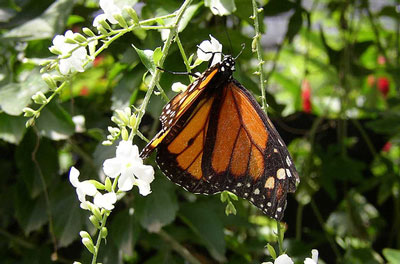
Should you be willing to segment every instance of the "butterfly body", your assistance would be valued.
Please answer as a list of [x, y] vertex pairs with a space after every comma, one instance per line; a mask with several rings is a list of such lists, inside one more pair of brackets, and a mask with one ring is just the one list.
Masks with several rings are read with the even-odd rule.
[[299, 179], [291, 157], [283, 141], [267, 116], [254, 98], [232, 75], [235, 68], [235, 60], [230, 56], [225, 56], [224, 60], [208, 69], [183, 92], [175, 96], [164, 108], [160, 117], [162, 129], [142, 151], [141, 156], [145, 157], [157, 148], [157, 162], [160, 168], [169, 179], [192, 193], [212, 194], [228, 190], [250, 201], [268, 215], [279, 220], [283, 217], [283, 213], [286, 206], [286, 196], [288, 192], [294, 192]]

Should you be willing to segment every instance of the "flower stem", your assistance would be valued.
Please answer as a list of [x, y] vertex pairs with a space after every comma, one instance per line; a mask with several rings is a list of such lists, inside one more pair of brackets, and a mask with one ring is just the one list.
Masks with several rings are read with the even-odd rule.
[[[187, 72], [190, 73], [191, 71], [190, 65], [184, 50], [178, 34], [177, 34], [175, 38], [176, 42], [178, 46], [185, 64]], [[189, 73], [188, 76], [190, 80], [190, 82], [193, 82], [193, 78]]]
[[285, 252], [283, 250], [283, 246], [284, 232], [285, 232], [281, 225], [280, 221], [276, 221], [277, 223], [277, 229], [278, 243], [279, 255], [281, 255]]
[[98, 235], [95, 247], [95, 251], [94, 251], [92, 260], [91, 264], [96, 264], [97, 257], [102, 238], [102, 233], [101, 231], [106, 224], [106, 221], [108, 217], [107, 213], [104, 213], [103, 216], [103, 218], [101, 222], [102, 223], [98, 231]]
[[[188, 7], [192, 0], [186, 0], [180, 8], [177, 13], [176, 18], [169, 33], [167, 40], [166, 40], [162, 50], [162, 56], [159, 61], [159, 66], [162, 67], [174, 38], [176, 36], [179, 23], [182, 18], [184, 12]], [[137, 121], [133, 130], [135, 133], [138, 129], [145, 112], [145, 110], [155, 87], [159, 80], [161, 72], [157, 67], [151, 79], [148, 89], [144, 98], [137, 117]]]
[[263, 70], [263, 66], [265, 62], [262, 57], [262, 49], [260, 40], [261, 38], [261, 34], [259, 26], [258, 13], [258, 9], [257, 5], [256, 0], [252, 0], [253, 12], [252, 18], [254, 19], [254, 23], [255, 35], [254, 37], [255, 49], [256, 50], [259, 63], [258, 66], [258, 70], [260, 82], [261, 96], [262, 106], [262, 108], [266, 113], [267, 107], [265, 89], [265, 80]]

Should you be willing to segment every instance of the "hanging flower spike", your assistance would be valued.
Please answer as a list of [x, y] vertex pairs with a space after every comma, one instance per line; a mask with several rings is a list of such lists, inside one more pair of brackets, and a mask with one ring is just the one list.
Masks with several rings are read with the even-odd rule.
[[71, 167], [69, 177], [69, 179], [72, 185], [76, 188], [76, 192], [79, 200], [81, 202], [80, 207], [83, 209], [88, 209], [87, 205], [86, 196], [86, 195], [90, 196], [94, 196], [97, 192], [97, 190], [95, 186], [88, 181], [86, 181], [80, 182], [78, 178], [80, 174], [80, 173], [75, 167]]
[[379, 77], [377, 83], [377, 87], [379, 91], [380, 91], [384, 98], [386, 98], [390, 88], [390, 83], [388, 79], [389, 78], [383, 77]]
[[75, 44], [67, 43], [66, 40], [67, 38], [74, 39], [74, 34], [70, 29], [63, 35], [57, 35], [53, 40], [53, 45], [49, 50], [55, 49], [62, 53], [57, 57], [60, 59], [59, 66], [60, 73], [64, 75], [75, 72], [75, 71], [82, 72], [84, 71], [83, 64], [85, 62], [87, 55], [87, 51], [85, 47], [79, 47], [79, 44]]
[[200, 60], [205, 61], [209, 61], [213, 56], [213, 62], [212, 60], [211, 66], [212, 66], [221, 61], [222, 57], [222, 45], [215, 38], [210, 35], [209, 35], [211, 40], [206, 40], [201, 43], [197, 51], [197, 56]]
[[143, 164], [143, 160], [139, 157], [139, 153], [137, 145], [132, 145], [132, 142], [128, 141], [121, 141], [117, 147], [116, 154], [116, 158], [107, 159], [103, 164], [103, 169], [106, 175], [111, 178], [115, 178], [118, 176], [120, 176], [118, 180], [118, 186], [119, 190], [124, 191], [128, 191], [132, 189], [134, 185], [138, 186], [141, 195], [145, 196], [151, 193], [150, 184], [154, 179], [154, 170], [152, 166]]
[[112, 210], [114, 207], [115, 202], [117, 201], [116, 194], [113, 192], [108, 193], [104, 194], [104, 195], [99, 192], [94, 196], [94, 204], [100, 208], [103, 208], [107, 210]]

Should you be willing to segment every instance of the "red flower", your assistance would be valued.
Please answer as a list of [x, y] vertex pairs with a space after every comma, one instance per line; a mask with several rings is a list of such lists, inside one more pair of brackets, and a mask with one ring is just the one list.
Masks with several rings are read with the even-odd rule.
[[379, 77], [377, 83], [377, 87], [378, 89], [385, 98], [386, 98], [389, 91], [390, 85], [390, 84], [389, 80], [385, 77]]
[[80, 95], [83, 96], [88, 96], [89, 94], [89, 88], [85, 85], [83, 86], [82, 87], [80, 91]]
[[309, 113], [312, 111], [311, 96], [311, 87], [309, 82], [306, 78], [302, 81], [301, 92], [302, 106], [302, 110], [307, 113]]
[[386, 143], [382, 148], [382, 151], [385, 152], [389, 152], [391, 148], [392, 145], [389, 141], [387, 142]]

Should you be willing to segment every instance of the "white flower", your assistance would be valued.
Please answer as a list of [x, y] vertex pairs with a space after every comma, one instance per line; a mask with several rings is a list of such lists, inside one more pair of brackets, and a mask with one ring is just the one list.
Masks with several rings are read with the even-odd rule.
[[179, 93], [185, 91], [187, 87], [186, 85], [181, 83], [182, 82], [176, 82], [174, 83], [173, 83], [171, 88], [172, 90], [173, 91]]
[[57, 35], [53, 40], [53, 47], [62, 52], [63, 53], [57, 57], [60, 59], [59, 67], [61, 74], [65, 75], [76, 71], [80, 72], [84, 72], [83, 63], [86, 61], [87, 51], [85, 47], [79, 47], [79, 44], [75, 44], [67, 43], [66, 40], [67, 38], [74, 39], [74, 34], [70, 29], [63, 35]]
[[209, 34], [211, 41], [207, 40], [203, 41], [199, 46], [198, 50], [197, 51], [197, 56], [200, 60], [205, 61], [209, 61], [212, 57], [213, 59], [211, 66], [221, 61], [222, 57], [222, 45], [215, 38], [210, 35]]
[[132, 142], [128, 141], [121, 141], [118, 146], [116, 152], [116, 158], [107, 159], [103, 164], [103, 169], [105, 174], [110, 177], [114, 178], [120, 175], [118, 182], [118, 186], [119, 190], [124, 191], [128, 191], [132, 189], [133, 185], [137, 185], [139, 189], [140, 194], [144, 196], [149, 194], [151, 192], [150, 188], [150, 184], [154, 179], [154, 171], [153, 167], [148, 165], [144, 165], [142, 160], [139, 156], [138, 146], [132, 144]]
[[294, 264], [293, 260], [286, 254], [283, 254], [281, 255], [275, 259], [274, 263], [270, 262], [266, 262], [265, 264]]
[[304, 264], [317, 264], [318, 262], [318, 250], [314, 249], [311, 251], [312, 255], [312, 259], [308, 258], [307, 257], [304, 261]]
[[112, 192], [104, 194], [104, 195], [99, 192], [94, 196], [94, 204], [99, 207], [107, 210], [111, 210], [114, 208], [114, 204], [116, 201], [117, 200], [116, 195], [114, 192]]
[[99, 21], [101, 20], [105, 20], [107, 19], [110, 23], [114, 24], [118, 24], [118, 22], [114, 17], [114, 15], [118, 15], [116, 14], [122, 15], [122, 9], [127, 5], [120, 5], [116, 4], [113, 0], [100, 0], [100, 1], [99, 5], [104, 12], [104, 14], [97, 15], [93, 22], [93, 26], [96, 27], [100, 26]]
[[80, 174], [80, 173], [75, 167], [71, 167], [70, 173], [69, 175], [69, 179], [72, 185], [76, 188], [76, 192], [81, 203], [80, 205], [82, 209], [88, 209], [87, 205], [85, 204], [87, 203], [86, 199], [86, 195], [93, 196], [97, 193], [97, 189], [96, 188], [93, 184], [88, 181], [79, 182], [78, 178]]

